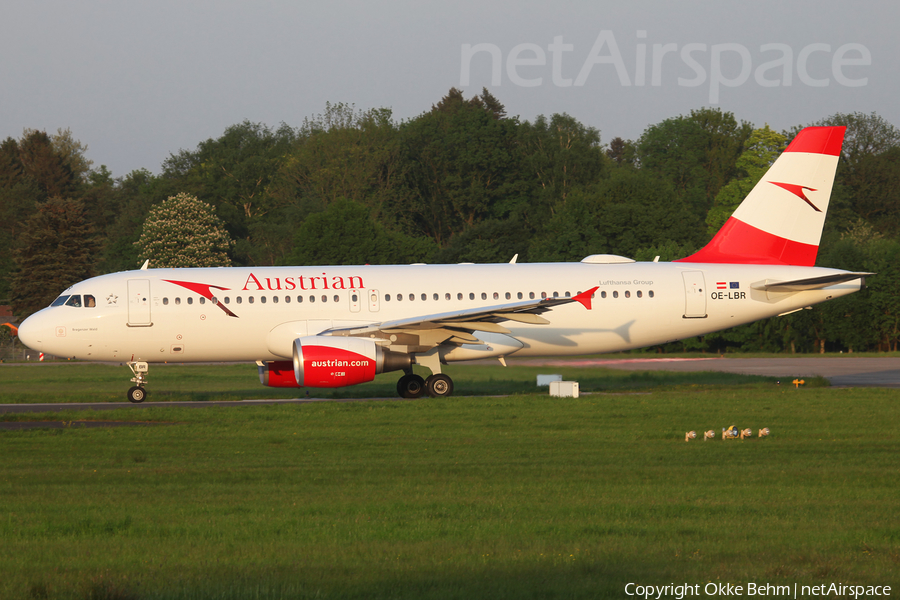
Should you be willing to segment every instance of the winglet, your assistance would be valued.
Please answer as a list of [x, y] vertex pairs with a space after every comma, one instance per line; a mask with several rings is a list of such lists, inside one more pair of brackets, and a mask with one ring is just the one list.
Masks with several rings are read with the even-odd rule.
[[600, 287], [596, 286], [585, 292], [579, 294], [573, 297], [573, 300], [580, 302], [586, 309], [591, 310], [592, 306], [591, 303], [593, 293]]

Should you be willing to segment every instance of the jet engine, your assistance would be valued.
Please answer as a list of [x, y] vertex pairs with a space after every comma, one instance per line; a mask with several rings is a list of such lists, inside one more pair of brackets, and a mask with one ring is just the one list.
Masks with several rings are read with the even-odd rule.
[[274, 387], [342, 387], [372, 381], [376, 374], [411, 368], [412, 360], [411, 355], [385, 350], [370, 339], [349, 337], [309, 336], [295, 339], [293, 350], [293, 361], [273, 361], [259, 367], [261, 383]]
[[260, 381], [263, 385], [271, 387], [290, 388], [294, 388], [298, 387], [294, 374], [292, 361], [270, 361], [263, 364], [258, 364], [258, 369]]

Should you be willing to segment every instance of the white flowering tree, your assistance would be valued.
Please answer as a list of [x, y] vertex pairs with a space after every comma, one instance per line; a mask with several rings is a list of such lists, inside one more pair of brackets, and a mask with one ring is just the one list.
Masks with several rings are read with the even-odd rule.
[[151, 208], [145, 221], [140, 239], [135, 244], [139, 250], [139, 257], [142, 261], [149, 259], [153, 268], [176, 267], [211, 267], [232, 265], [228, 253], [234, 243], [225, 229], [224, 224], [215, 214], [213, 207], [186, 193], [180, 193]]

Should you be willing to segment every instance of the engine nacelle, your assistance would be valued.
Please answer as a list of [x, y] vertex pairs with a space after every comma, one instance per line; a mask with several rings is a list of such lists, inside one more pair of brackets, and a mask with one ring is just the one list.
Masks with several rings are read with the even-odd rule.
[[258, 364], [258, 369], [260, 381], [263, 385], [271, 387], [290, 388], [294, 388], [298, 387], [294, 373], [292, 361], [271, 361], [264, 364]]
[[260, 379], [263, 384], [273, 387], [342, 387], [372, 381], [377, 374], [411, 368], [412, 360], [410, 355], [385, 350], [370, 339], [349, 337], [309, 336], [294, 340], [293, 361], [273, 361], [259, 367]]

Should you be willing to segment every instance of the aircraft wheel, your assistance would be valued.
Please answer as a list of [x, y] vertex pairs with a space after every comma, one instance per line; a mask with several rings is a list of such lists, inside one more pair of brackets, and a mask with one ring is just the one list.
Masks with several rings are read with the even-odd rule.
[[452, 380], [450, 377], [444, 374], [438, 374], [428, 377], [425, 383], [426, 389], [428, 393], [431, 397], [448, 397], [452, 395], [454, 388]]
[[141, 386], [133, 386], [128, 390], [127, 397], [130, 402], [135, 403], [140, 403], [144, 401], [148, 395], [145, 389]]
[[425, 380], [420, 376], [413, 374], [408, 374], [400, 378], [397, 385], [397, 391], [399, 396], [403, 398], [417, 398], [423, 395], [425, 388]]

